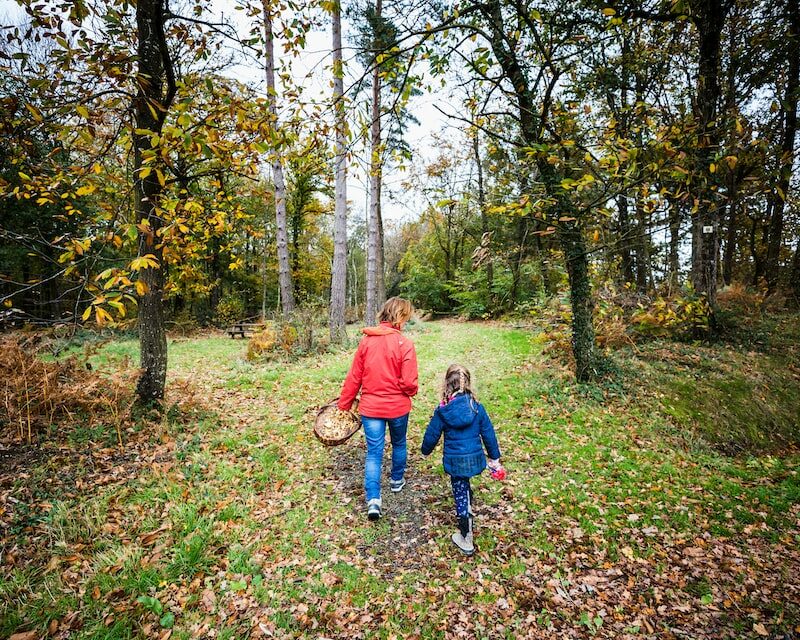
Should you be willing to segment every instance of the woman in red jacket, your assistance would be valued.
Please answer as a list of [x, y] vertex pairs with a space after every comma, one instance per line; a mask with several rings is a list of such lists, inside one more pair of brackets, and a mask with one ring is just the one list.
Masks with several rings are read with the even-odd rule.
[[350, 410], [357, 393], [361, 390], [359, 410], [367, 444], [364, 482], [369, 520], [377, 520], [381, 515], [381, 472], [386, 428], [388, 424], [392, 446], [392, 466], [390, 487], [393, 492], [399, 492], [405, 485], [404, 476], [407, 458], [406, 435], [412, 396], [418, 392], [418, 370], [414, 343], [400, 332], [413, 313], [413, 305], [407, 300], [394, 296], [385, 302], [378, 316], [379, 326], [366, 328], [341, 391], [338, 406], [340, 410]]

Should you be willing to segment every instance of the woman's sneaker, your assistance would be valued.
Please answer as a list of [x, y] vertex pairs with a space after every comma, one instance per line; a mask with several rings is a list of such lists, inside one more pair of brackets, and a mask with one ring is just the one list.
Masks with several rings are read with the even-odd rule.
[[390, 487], [391, 491], [395, 493], [399, 492], [403, 489], [406, 484], [404, 477], [399, 480], [390, 480]]
[[381, 512], [382, 502], [380, 498], [375, 499], [369, 499], [367, 507], [368, 505], [367, 515], [369, 520], [373, 521], [378, 520], [381, 516]]

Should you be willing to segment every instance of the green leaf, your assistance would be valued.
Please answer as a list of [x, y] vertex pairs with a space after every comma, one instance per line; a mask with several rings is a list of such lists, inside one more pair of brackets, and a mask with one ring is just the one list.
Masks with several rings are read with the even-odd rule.
[[175, 622], [175, 617], [172, 612], [168, 612], [162, 617], [161, 617], [159, 622], [162, 628], [169, 629], [173, 627]]
[[230, 584], [230, 591], [243, 591], [247, 589], [247, 583], [243, 579], [238, 581], [232, 581]]
[[163, 606], [157, 598], [150, 596], [140, 596], [137, 600], [145, 609], [155, 614], [160, 616], [163, 611]]

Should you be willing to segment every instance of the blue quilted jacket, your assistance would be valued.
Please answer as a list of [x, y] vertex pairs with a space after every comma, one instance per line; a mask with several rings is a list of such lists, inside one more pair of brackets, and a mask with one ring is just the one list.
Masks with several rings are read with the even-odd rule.
[[483, 448], [492, 460], [500, 458], [500, 452], [494, 428], [483, 406], [467, 394], [458, 394], [449, 403], [436, 409], [427, 427], [422, 444], [422, 453], [427, 456], [434, 450], [443, 432], [444, 436], [443, 464], [445, 472], [454, 477], [470, 477], [480, 474], [486, 467], [486, 458]]

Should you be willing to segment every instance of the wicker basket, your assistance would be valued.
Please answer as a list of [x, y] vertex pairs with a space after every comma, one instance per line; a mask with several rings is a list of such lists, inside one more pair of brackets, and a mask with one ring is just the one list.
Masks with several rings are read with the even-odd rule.
[[334, 400], [322, 406], [318, 411], [315, 419], [313, 431], [318, 440], [327, 446], [333, 446], [343, 444], [359, 430], [361, 425], [359, 417], [355, 412], [357, 408], [356, 400], [351, 411], [342, 411], [338, 409], [337, 404], [338, 398]]

